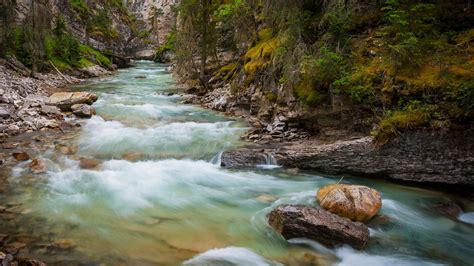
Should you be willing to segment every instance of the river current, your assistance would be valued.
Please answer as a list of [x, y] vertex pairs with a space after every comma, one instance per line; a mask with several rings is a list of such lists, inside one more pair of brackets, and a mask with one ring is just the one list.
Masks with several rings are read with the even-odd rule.
[[[137, 62], [135, 67], [118, 71], [114, 76], [98, 79], [72, 89], [91, 91], [100, 96], [95, 105], [98, 115], [82, 122], [82, 128], [63, 145], [71, 147], [78, 152], [61, 154], [53, 146], [40, 154], [48, 164], [49, 172], [27, 182], [28, 163], [20, 164], [12, 170], [9, 182], [13, 184], [9, 195], [2, 198], [4, 203], [13, 202], [23, 210], [15, 230], [19, 234], [38, 236], [22, 253], [53, 264], [69, 265], [214, 265], [316, 265], [310, 262], [332, 265], [472, 265], [474, 261], [474, 231], [472, 215], [464, 214], [465, 221], [448, 217], [434, 211], [432, 206], [449, 202], [453, 197], [447, 194], [370, 179], [345, 177], [344, 182], [371, 186], [382, 193], [383, 205], [378, 218], [369, 224], [371, 236], [368, 248], [363, 251], [356, 251], [347, 246], [329, 250], [310, 240], [298, 239], [287, 242], [267, 226], [266, 216], [275, 206], [285, 203], [314, 205], [318, 187], [337, 182], [340, 178], [302, 172], [298, 174], [276, 167], [260, 167], [244, 170], [229, 170], [219, 167], [219, 152], [247, 144], [238, 138], [247, 130], [247, 125], [243, 122], [197, 106], [181, 104], [179, 96], [166, 93], [177, 90], [176, 84], [166, 66], [149, 62]], [[84, 170], [79, 167], [79, 157], [99, 159], [102, 163], [95, 169]], [[49, 243], [64, 243], [72, 247], [56, 248]], [[473, 210], [472, 202], [464, 207]]]

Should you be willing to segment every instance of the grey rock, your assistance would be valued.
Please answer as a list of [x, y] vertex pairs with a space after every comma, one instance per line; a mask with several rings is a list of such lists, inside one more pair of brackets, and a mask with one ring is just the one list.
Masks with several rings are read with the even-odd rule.
[[58, 107], [54, 106], [47, 105], [43, 105], [41, 108], [40, 112], [43, 114], [47, 114], [45, 115], [52, 114], [61, 114], [60, 109]]
[[5, 119], [10, 117], [11, 115], [9, 111], [4, 108], [0, 107], [0, 118], [1, 118]]
[[95, 108], [91, 106], [84, 104], [74, 104], [76, 105], [72, 105], [71, 108], [72, 112], [77, 116], [87, 118], [89, 118], [96, 114]]
[[369, 230], [365, 225], [359, 222], [354, 222], [346, 218], [341, 217], [324, 210], [319, 207], [314, 207], [299, 205], [280, 205], [269, 214], [269, 224], [280, 234], [286, 239], [301, 238], [308, 238], [319, 242], [329, 247], [333, 247], [347, 244], [357, 249], [362, 249], [367, 245], [369, 238]]

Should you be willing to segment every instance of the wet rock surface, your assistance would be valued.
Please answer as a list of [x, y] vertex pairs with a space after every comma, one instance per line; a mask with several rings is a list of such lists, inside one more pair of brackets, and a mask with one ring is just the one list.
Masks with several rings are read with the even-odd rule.
[[301, 238], [308, 238], [319, 242], [329, 247], [333, 247], [347, 244], [357, 249], [362, 249], [367, 245], [369, 237], [369, 230], [365, 225], [359, 222], [353, 222], [346, 218], [340, 217], [321, 208], [301, 205], [280, 205], [269, 214], [269, 224], [280, 234], [286, 239]]
[[330, 185], [320, 188], [317, 194], [317, 200], [322, 208], [340, 216], [348, 218], [354, 221], [366, 222], [373, 218], [381, 208], [382, 204], [380, 192], [374, 189], [365, 186], [340, 184], [333, 184], [335, 185]]

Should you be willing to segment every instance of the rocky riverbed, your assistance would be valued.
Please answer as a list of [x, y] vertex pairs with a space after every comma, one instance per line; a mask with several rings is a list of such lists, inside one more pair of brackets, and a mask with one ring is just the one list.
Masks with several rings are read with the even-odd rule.
[[[41, 130], [60, 130], [64, 125], [64, 113], [62, 113], [60, 107], [49, 102], [49, 95], [59, 91], [70, 85], [82, 82], [84, 80], [76, 77], [60, 73], [35, 73], [34, 77], [30, 77], [28, 69], [19, 62], [13, 58], [7, 60], [0, 59], [0, 141], [4, 140], [9, 137], [13, 136], [26, 132]], [[85, 70], [88, 77], [112, 74], [111, 72], [97, 66], [93, 66]]]

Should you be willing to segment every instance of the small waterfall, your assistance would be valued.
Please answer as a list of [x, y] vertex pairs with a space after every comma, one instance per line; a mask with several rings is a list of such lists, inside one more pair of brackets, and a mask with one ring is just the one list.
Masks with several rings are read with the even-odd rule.
[[264, 155], [265, 159], [265, 164], [268, 165], [273, 165], [278, 166], [278, 163], [276, 159], [273, 155], [274, 154], [268, 154], [268, 153]]
[[265, 169], [270, 169], [281, 168], [280, 164], [279, 166], [277, 160], [273, 155], [274, 154], [268, 153], [266, 153], [262, 156], [264, 156], [265, 164], [257, 165], [257, 167]]
[[211, 160], [210, 163], [219, 167], [221, 166], [221, 160], [223, 152], [224, 151], [222, 151], [218, 152]]

